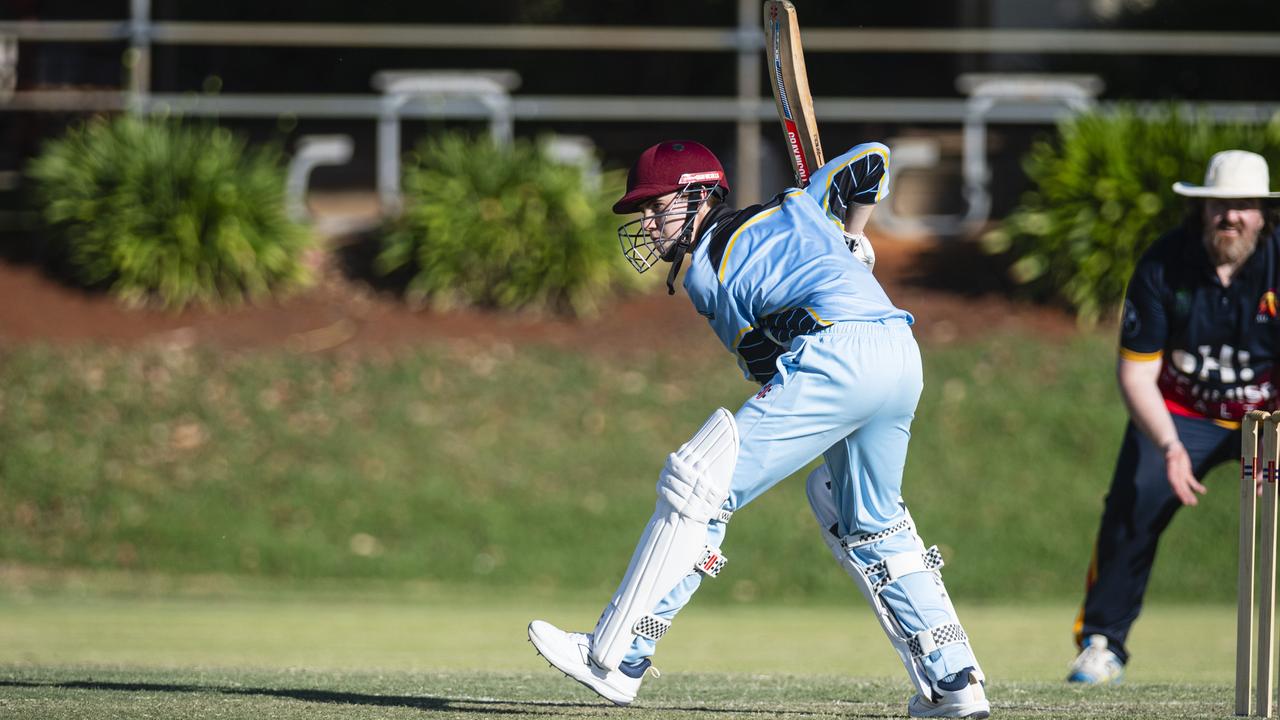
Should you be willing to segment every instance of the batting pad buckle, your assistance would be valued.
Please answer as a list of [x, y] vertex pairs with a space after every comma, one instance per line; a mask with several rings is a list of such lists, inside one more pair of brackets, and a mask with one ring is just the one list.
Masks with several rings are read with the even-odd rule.
[[932, 627], [918, 633], [908, 640], [908, 646], [913, 657], [922, 658], [943, 647], [968, 641], [967, 635], [961, 626], [957, 623], [952, 623]]
[[720, 549], [708, 546], [704, 550], [702, 556], [695, 565], [695, 570], [709, 577], [716, 578], [727, 562], [727, 558], [721, 554]]
[[637, 620], [632, 629], [634, 634], [640, 637], [655, 641], [659, 640], [667, 631], [671, 625], [671, 621], [652, 615], [646, 615]]
[[[913, 551], [899, 554], [889, 557], [868, 567], [864, 570], [873, 591], [878, 594], [891, 583], [906, 575], [913, 573], [935, 571], [943, 567], [945, 563], [936, 544], [923, 553]], [[879, 580], [870, 580], [876, 576], [880, 576]]]

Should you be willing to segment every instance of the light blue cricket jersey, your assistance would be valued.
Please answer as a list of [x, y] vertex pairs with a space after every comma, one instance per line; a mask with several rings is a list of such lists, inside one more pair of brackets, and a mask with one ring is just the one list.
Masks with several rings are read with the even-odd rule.
[[874, 276], [846, 247], [842, 234], [844, 214], [851, 203], [871, 204], [888, 195], [888, 148], [878, 142], [857, 145], [814, 172], [808, 189], [790, 188], [768, 202], [738, 211], [722, 206], [713, 208], [704, 220], [705, 228], [692, 254], [683, 285], [696, 310], [707, 319], [724, 345], [737, 355], [746, 377], [764, 383], [774, 375], [774, 362], [789, 346], [792, 339], [843, 321], [878, 322], [897, 320], [913, 323], [911, 314], [894, 306]]

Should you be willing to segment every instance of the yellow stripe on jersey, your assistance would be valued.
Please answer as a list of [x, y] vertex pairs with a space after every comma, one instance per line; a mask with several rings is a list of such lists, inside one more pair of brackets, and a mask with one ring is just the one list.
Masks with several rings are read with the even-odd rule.
[[834, 323], [823, 320], [811, 307], [787, 306], [769, 313], [764, 317], [775, 317], [787, 312], [799, 309], [803, 310], [811, 316], [814, 320], [823, 325], [830, 325]]
[[[748, 220], [733, 233], [727, 245], [718, 270], [718, 278], [722, 284], [725, 279], [725, 274], [729, 259], [731, 253], [738, 237], [743, 231], [757, 222], [767, 217], [781, 209], [781, 202], [778, 206], [763, 212]], [[793, 197], [804, 193], [804, 190], [797, 190], [796, 192], [788, 193], [783, 199]]]
[[810, 315], [821, 325], [825, 326], [829, 326], [834, 323], [830, 321], [827, 321], [820, 317], [814, 309], [810, 307], [805, 307], [804, 310]]
[[731, 346], [736, 350], [745, 335], [749, 332], [754, 329], [754, 326], [749, 325], [739, 330]]
[[[831, 170], [827, 177], [827, 181], [823, 196], [823, 208], [828, 217], [833, 219], [843, 229], [844, 218], [836, 218], [830, 209], [829, 204], [831, 185], [835, 176], [839, 171], [870, 154], [877, 154], [881, 156], [887, 169], [888, 159], [882, 149], [873, 147], [855, 156], [842, 165]], [[877, 188], [876, 201], [878, 202], [881, 198], [885, 183], [882, 179]], [[853, 199], [849, 197], [849, 203], [853, 203]]]
[[1213, 423], [1228, 430], [1236, 430], [1240, 428], [1241, 422], [1236, 421], [1217, 419], [1212, 419]]
[[1120, 346], [1119, 351], [1120, 357], [1125, 360], [1136, 362], [1153, 362], [1162, 359], [1162, 351], [1148, 352], [1139, 352]]

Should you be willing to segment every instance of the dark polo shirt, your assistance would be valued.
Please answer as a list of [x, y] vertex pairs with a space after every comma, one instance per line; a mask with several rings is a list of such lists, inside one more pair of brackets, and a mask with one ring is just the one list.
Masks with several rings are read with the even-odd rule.
[[1232, 428], [1249, 410], [1276, 408], [1276, 387], [1273, 375], [1278, 352], [1277, 286], [1277, 257], [1280, 240], [1276, 233], [1260, 238], [1257, 248], [1226, 288], [1217, 277], [1200, 237], [1181, 227], [1163, 236], [1143, 254], [1128, 286], [1122, 321], [1120, 352], [1128, 360], [1162, 361], [1158, 384], [1169, 410], [1177, 415], [1209, 418]]

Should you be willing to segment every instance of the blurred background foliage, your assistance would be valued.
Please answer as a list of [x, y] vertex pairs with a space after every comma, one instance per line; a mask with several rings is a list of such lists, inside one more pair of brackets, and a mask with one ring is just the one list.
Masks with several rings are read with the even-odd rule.
[[[243, 137], [213, 125], [121, 117], [91, 119], [49, 143], [29, 167], [34, 201], [49, 230], [42, 252], [84, 286], [107, 286], [122, 299], [179, 308], [191, 303], [227, 303], [288, 290], [309, 280], [305, 258], [313, 239], [284, 213], [282, 158], [273, 145], [251, 148]], [[376, 271], [400, 278], [408, 302], [442, 308], [461, 306], [580, 315], [597, 313], [610, 299], [647, 285], [617, 259], [616, 218], [607, 210], [624, 186], [621, 171], [595, 172], [552, 158], [546, 138], [498, 146], [487, 137], [456, 131], [428, 135], [403, 160], [404, 213], [385, 224], [377, 238]], [[987, 252], [1009, 255], [1011, 276], [1024, 294], [1043, 302], [1063, 302], [1088, 323], [1108, 314], [1118, 305], [1138, 257], [1155, 239], [1181, 222], [1189, 204], [1169, 188], [1174, 180], [1200, 181], [1209, 156], [1224, 148], [1250, 148], [1270, 158], [1274, 178], [1280, 179], [1280, 118], [1268, 124], [1222, 124], [1201, 116], [1184, 116], [1168, 105], [1142, 111], [1134, 107], [1078, 115], [1061, 123], [1055, 134], [1035, 143], [1022, 165], [1033, 186], [1013, 213], [982, 239]]]
[[[87, 120], [46, 145], [28, 167], [34, 203], [47, 229], [39, 254], [86, 287], [106, 287], [130, 303], [154, 302], [176, 310], [190, 303], [223, 304], [289, 290], [309, 280], [307, 253], [314, 245], [308, 231], [287, 217], [284, 205], [284, 172], [279, 151], [272, 145], [252, 149], [244, 138], [216, 125], [118, 117]], [[625, 184], [622, 172], [595, 172], [553, 158], [546, 138], [499, 146], [486, 137], [459, 131], [429, 135], [403, 159], [404, 212], [381, 228], [375, 269], [402, 278], [407, 301], [442, 308], [464, 306], [581, 315], [594, 313], [611, 298], [646, 285], [618, 256], [615, 218], [608, 209]]]
[[1061, 123], [1055, 136], [1034, 144], [1022, 164], [1035, 189], [1023, 195], [1020, 206], [982, 240], [990, 252], [1010, 252], [1016, 259], [1009, 272], [1029, 295], [1044, 300], [1063, 300], [1088, 322], [1112, 311], [1122, 300], [1126, 284], [1141, 254], [1161, 235], [1183, 222], [1189, 202], [1172, 191], [1171, 184], [1178, 180], [1201, 184], [1210, 156], [1223, 149], [1240, 148], [1258, 152], [1268, 159], [1272, 173], [1271, 187], [1280, 187], [1280, 117], [1268, 124], [1222, 124], [1201, 116], [1186, 117], [1169, 105], [1145, 112], [1129, 106], [1116, 111], [1081, 114]]
[[617, 171], [590, 176], [581, 166], [556, 160], [548, 150], [548, 140], [518, 139], [509, 146], [500, 146], [487, 137], [453, 132], [428, 136], [405, 158], [403, 174], [404, 212], [385, 228], [376, 265], [384, 273], [403, 271], [411, 275], [406, 287], [409, 300], [443, 308], [464, 305], [493, 308], [542, 310], [575, 315], [595, 312], [608, 297], [638, 286], [637, 275], [618, 258], [617, 219], [608, 209], [622, 192], [624, 177]]
[[233, 302], [299, 286], [309, 279], [303, 259], [313, 240], [305, 229], [288, 218], [284, 210], [284, 170], [279, 151], [272, 147], [250, 147], [245, 139], [217, 125], [116, 116], [94, 118], [72, 126], [63, 136], [49, 142], [28, 167], [34, 202], [46, 225], [44, 255], [87, 286], [105, 285], [124, 300], [136, 303], [152, 301], [177, 309], [193, 302], [212, 304]]
[[[708, 344], [680, 356], [638, 351], [621, 360], [550, 348], [461, 342], [393, 356], [301, 356], [281, 351], [229, 354], [200, 349], [16, 348], [0, 357], [0, 558], [30, 566], [307, 579], [411, 580], [552, 591], [611, 592], [653, 507], [655, 481], [665, 455], [684, 441], [718, 404], [734, 409], [754, 387], [740, 380], [731, 358]], [[1090, 333], [1059, 340], [998, 333], [969, 343], [925, 348], [926, 388], [915, 422], [903, 491], [926, 543], [942, 547], [949, 590], [966, 601], [1073, 598], [1079, 594], [1125, 416], [1111, 379], [1112, 338]], [[724, 545], [729, 567], [699, 594], [716, 602], [848, 598], [857, 592], [828, 555], [805, 500], [802, 470], [734, 518]], [[1234, 590], [1234, 486], [1211, 477], [1209, 497], [1175, 522], [1163, 541], [1179, 550], [1162, 557], [1153, 577], [1152, 598], [1228, 601]]]

